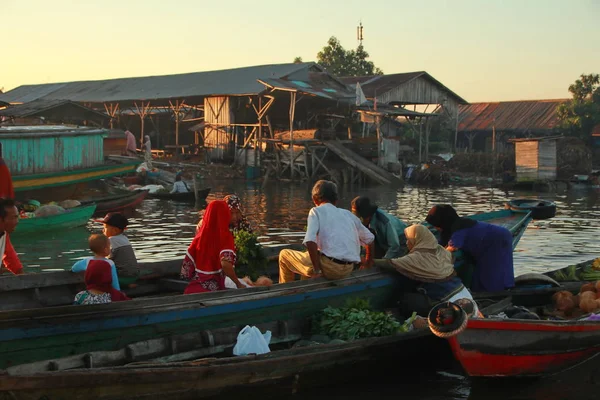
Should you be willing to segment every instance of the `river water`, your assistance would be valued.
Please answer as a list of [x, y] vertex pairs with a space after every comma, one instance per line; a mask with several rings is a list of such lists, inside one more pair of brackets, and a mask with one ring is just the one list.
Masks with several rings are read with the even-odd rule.
[[[600, 243], [597, 239], [600, 232], [600, 191], [573, 191], [560, 194], [540, 194], [539, 197], [555, 201], [557, 205], [557, 216], [550, 220], [532, 222], [518, 245], [515, 255], [516, 273], [534, 271], [539, 272], [590, 259], [592, 255], [600, 253]], [[263, 189], [260, 185], [243, 181], [230, 181], [226, 183], [211, 185], [213, 189], [207, 200], [222, 198], [225, 194], [236, 193], [241, 197], [248, 219], [261, 235], [260, 240], [266, 243], [300, 243], [303, 237], [307, 213], [311, 206], [310, 187], [305, 185], [273, 184]], [[439, 203], [450, 203], [463, 215], [500, 209], [506, 201], [512, 198], [537, 195], [533, 193], [506, 193], [497, 189], [469, 187], [428, 188], [407, 186], [399, 190], [382, 187], [364, 188], [344, 188], [340, 194], [339, 206], [348, 208], [353, 197], [360, 195], [368, 195], [383, 209], [409, 223], [422, 221], [430, 207]], [[130, 224], [127, 233], [140, 261], [154, 261], [182, 257], [194, 234], [200, 213], [194, 206], [161, 200], [147, 199], [130, 217]], [[88, 255], [87, 238], [90, 232], [100, 232], [102, 225], [90, 222], [87, 226], [36, 236], [14, 238], [15, 246], [28, 271], [36, 271], [68, 268], [75, 260]]]
[[[557, 205], [557, 216], [551, 220], [531, 222], [515, 252], [515, 273], [541, 272], [594, 258], [600, 256], [600, 191], [570, 191], [564, 193], [540, 194], [539, 197], [555, 201]], [[260, 234], [263, 243], [299, 243], [302, 239], [308, 210], [312, 205], [309, 186], [304, 184], [274, 183], [266, 187], [243, 181], [229, 181], [210, 185], [213, 189], [207, 200], [220, 198], [233, 192], [241, 197], [247, 216]], [[533, 193], [506, 193], [497, 189], [469, 187], [425, 188], [407, 186], [399, 190], [382, 187], [364, 188], [345, 188], [341, 190], [339, 206], [348, 208], [352, 198], [358, 195], [368, 195], [383, 209], [409, 223], [422, 221], [430, 207], [439, 203], [450, 203], [463, 215], [500, 209], [511, 198], [539, 195]], [[332, 387], [303, 395], [298, 395], [297, 399], [361, 399], [367, 397], [417, 399], [486, 399], [498, 392], [475, 387], [454, 368], [424, 372], [402, 379], [391, 373], [389, 377], [367, 378], [363, 381], [340, 387]], [[148, 199], [130, 217], [130, 226], [127, 232], [140, 261], [150, 261], [181, 258], [193, 237], [199, 217], [198, 210], [192, 206], [165, 201]], [[87, 226], [63, 232], [56, 232], [39, 237], [14, 238], [14, 244], [29, 272], [69, 268], [76, 259], [87, 256], [87, 237], [90, 232], [100, 232], [101, 225], [90, 222]], [[510, 393], [496, 398], [541, 399], [548, 395], [523, 397]], [[584, 395], [576, 398], [588, 398]]]

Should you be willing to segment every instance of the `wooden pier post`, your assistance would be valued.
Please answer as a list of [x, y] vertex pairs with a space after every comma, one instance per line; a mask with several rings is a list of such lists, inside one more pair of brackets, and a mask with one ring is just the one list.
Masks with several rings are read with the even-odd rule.
[[290, 108], [289, 112], [290, 120], [290, 168], [291, 180], [294, 176], [294, 144], [293, 125], [295, 113], [296, 97], [297, 92], [290, 92]]

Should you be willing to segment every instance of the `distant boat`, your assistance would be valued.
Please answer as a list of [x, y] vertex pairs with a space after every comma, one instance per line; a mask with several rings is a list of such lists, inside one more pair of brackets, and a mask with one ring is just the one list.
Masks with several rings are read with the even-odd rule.
[[36, 234], [52, 231], [66, 229], [75, 227], [85, 225], [95, 212], [96, 208], [96, 204], [91, 204], [66, 210], [64, 213], [54, 215], [39, 217], [24, 218], [20, 220], [16, 230], [11, 236], [16, 236]]
[[122, 193], [104, 197], [81, 201], [81, 205], [89, 205], [95, 203], [97, 207], [94, 214], [103, 214], [134, 208], [142, 202], [147, 197], [148, 191], [140, 191], [133, 193], [126, 191]]
[[210, 192], [211, 188], [205, 188], [196, 191], [196, 193], [192, 191], [181, 193], [158, 192], [154, 193], [149, 193], [148, 197], [152, 198], [156, 198], [170, 200], [174, 201], [187, 202], [204, 201], [207, 197]]

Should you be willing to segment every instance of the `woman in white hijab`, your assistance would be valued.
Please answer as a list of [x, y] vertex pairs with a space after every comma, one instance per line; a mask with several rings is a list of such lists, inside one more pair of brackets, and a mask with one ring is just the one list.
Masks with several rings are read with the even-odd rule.
[[[376, 265], [384, 269], [395, 270], [406, 278], [404, 286], [408, 291], [419, 293], [416, 298], [421, 297], [420, 306], [413, 305], [412, 308], [420, 314], [428, 313], [428, 309], [439, 302], [448, 301], [454, 301], [465, 298], [473, 300], [472, 295], [457, 276], [455, 272], [451, 253], [443, 247], [439, 245], [434, 235], [423, 225], [416, 224], [406, 228], [404, 232], [406, 237], [409, 253], [403, 257], [387, 260], [377, 260]], [[414, 301], [416, 296], [405, 296], [407, 301], [410, 297]], [[474, 316], [479, 312], [476, 308]], [[425, 303], [421, 300], [425, 296]], [[410, 304], [405, 305], [410, 308]]]
[[151, 145], [151, 141], [149, 136], [145, 134], [145, 141], [143, 144], [145, 152], [144, 154], [145, 160], [146, 163], [149, 170], [152, 169], [152, 160]]

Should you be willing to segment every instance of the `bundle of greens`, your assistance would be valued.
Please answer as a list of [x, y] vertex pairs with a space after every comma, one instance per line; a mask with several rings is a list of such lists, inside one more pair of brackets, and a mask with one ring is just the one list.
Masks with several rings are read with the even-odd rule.
[[234, 233], [234, 238], [236, 250], [237, 262], [237, 274], [240, 276], [248, 275], [254, 280], [259, 276], [266, 273], [268, 261], [264, 253], [256, 235], [243, 230], [236, 230]]
[[368, 300], [358, 299], [349, 301], [345, 308], [338, 308], [328, 307], [313, 319], [313, 325], [315, 333], [327, 335], [333, 338], [344, 340], [352, 340], [371, 337], [378, 337], [390, 335], [400, 332], [406, 332], [410, 330], [413, 322], [416, 317], [416, 312], [402, 324], [397, 321], [390, 313], [382, 312], [372, 311]]
[[568, 281], [593, 281], [600, 280], [600, 257], [589, 264], [582, 267], [581, 268], [577, 265], [571, 265], [567, 267], [551, 273], [548, 275], [559, 282]]

